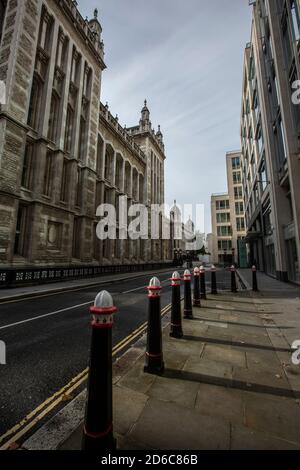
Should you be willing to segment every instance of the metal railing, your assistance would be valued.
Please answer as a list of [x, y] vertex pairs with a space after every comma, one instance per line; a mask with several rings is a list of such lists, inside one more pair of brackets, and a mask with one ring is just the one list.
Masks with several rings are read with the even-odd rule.
[[33, 267], [24, 268], [16, 268], [0, 269], [0, 288], [16, 287], [24, 285], [43, 284], [54, 282], [81, 279], [89, 278], [111, 274], [125, 273], [155, 270], [174, 266], [173, 262], [153, 262], [149, 263], [124, 265], [78, 266], [53, 267], [31, 268]]

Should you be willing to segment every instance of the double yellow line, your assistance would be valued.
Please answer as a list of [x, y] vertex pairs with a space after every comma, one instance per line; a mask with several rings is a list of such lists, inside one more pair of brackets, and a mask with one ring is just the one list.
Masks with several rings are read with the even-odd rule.
[[[88, 368], [86, 368], [75, 377], [66, 385], [42, 403], [17, 424], [1, 436], [0, 437], [0, 450], [8, 450], [11, 445], [15, 443], [27, 433], [55, 408], [63, 401], [67, 400], [72, 398], [72, 394], [81, 384], [87, 380], [88, 376]], [[112, 356], [114, 357], [146, 330], [148, 322], [145, 322], [133, 332], [113, 347]], [[161, 314], [163, 317], [170, 309], [171, 305], [170, 304], [162, 309]]]

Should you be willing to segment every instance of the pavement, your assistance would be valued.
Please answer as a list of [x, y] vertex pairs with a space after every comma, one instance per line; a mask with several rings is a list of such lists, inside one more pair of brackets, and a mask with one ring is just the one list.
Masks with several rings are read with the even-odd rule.
[[[113, 377], [114, 399], [114, 430], [119, 449], [127, 450], [150, 449], [178, 450], [227, 449], [266, 449], [271, 450], [300, 449], [300, 366], [292, 365], [292, 342], [300, 339], [299, 288], [280, 284], [281, 294], [278, 296], [279, 283], [259, 273], [259, 293], [240, 291], [235, 295], [225, 291], [216, 296], [209, 295], [200, 308], [194, 308], [194, 320], [183, 320], [184, 339], [178, 340], [169, 337], [169, 314], [163, 318], [163, 348], [166, 371], [160, 377], [143, 373], [146, 338], [145, 335], [114, 363]], [[80, 450], [86, 393], [84, 389], [79, 395], [27, 440], [21, 447], [30, 450], [39, 449]]]

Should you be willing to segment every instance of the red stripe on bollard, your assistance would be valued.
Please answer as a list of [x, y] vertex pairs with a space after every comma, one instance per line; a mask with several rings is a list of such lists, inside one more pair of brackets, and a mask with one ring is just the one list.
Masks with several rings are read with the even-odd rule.
[[189, 270], [184, 271], [184, 318], [187, 319], [193, 319], [192, 301], [191, 288], [191, 274]]
[[197, 307], [201, 307], [201, 303], [200, 286], [200, 269], [197, 267], [195, 267], [194, 272], [194, 290], [193, 301], [193, 305]]
[[180, 281], [180, 276], [178, 272], [174, 272], [171, 280], [172, 296], [171, 319], [171, 323], [170, 336], [174, 338], [181, 339], [183, 336], [182, 326], [181, 309], [181, 300]]
[[161, 312], [160, 305], [160, 300], [161, 284], [157, 277], [152, 278], [148, 287], [149, 292], [148, 297], [149, 301], [148, 306], [148, 319], [147, 342], [147, 347], [145, 355], [145, 359], [144, 372], [152, 374], [160, 374], [164, 371], [164, 366], [162, 348]]
[[94, 306], [90, 307], [90, 312], [92, 315], [92, 334], [88, 385], [85, 421], [82, 443], [83, 450], [103, 451], [112, 450], [116, 449], [116, 440], [114, 439], [112, 421], [113, 423], [112, 394], [112, 337], [113, 315], [117, 310], [113, 303], [111, 295], [106, 291], [102, 291], [97, 296], [95, 300]]

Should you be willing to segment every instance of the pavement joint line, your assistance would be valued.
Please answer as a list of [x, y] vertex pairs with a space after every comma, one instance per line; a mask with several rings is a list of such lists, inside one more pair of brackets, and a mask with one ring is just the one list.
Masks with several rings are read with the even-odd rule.
[[[31, 412], [21, 421], [1, 436], [0, 437], [0, 443], [4, 441], [6, 437], [13, 436], [1, 446], [0, 450], [7, 450], [11, 444], [15, 442], [32, 428], [63, 400], [66, 395], [70, 394], [80, 386], [88, 377], [88, 372], [89, 368], [86, 368], [76, 376], [66, 385], [64, 387], [47, 399]], [[117, 344], [113, 349], [112, 356], [114, 357], [137, 337], [143, 333], [147, 326], [147, 322], [145, 322], [132, 333]], [[161, 316], [164, 316], [171, 308], [171, 304], [169, 304], [161, 310]], [[32, 421], [28, 422], [34, 415], [35, 417]], [[38, 414], [40, 410], [42, 412]]]

